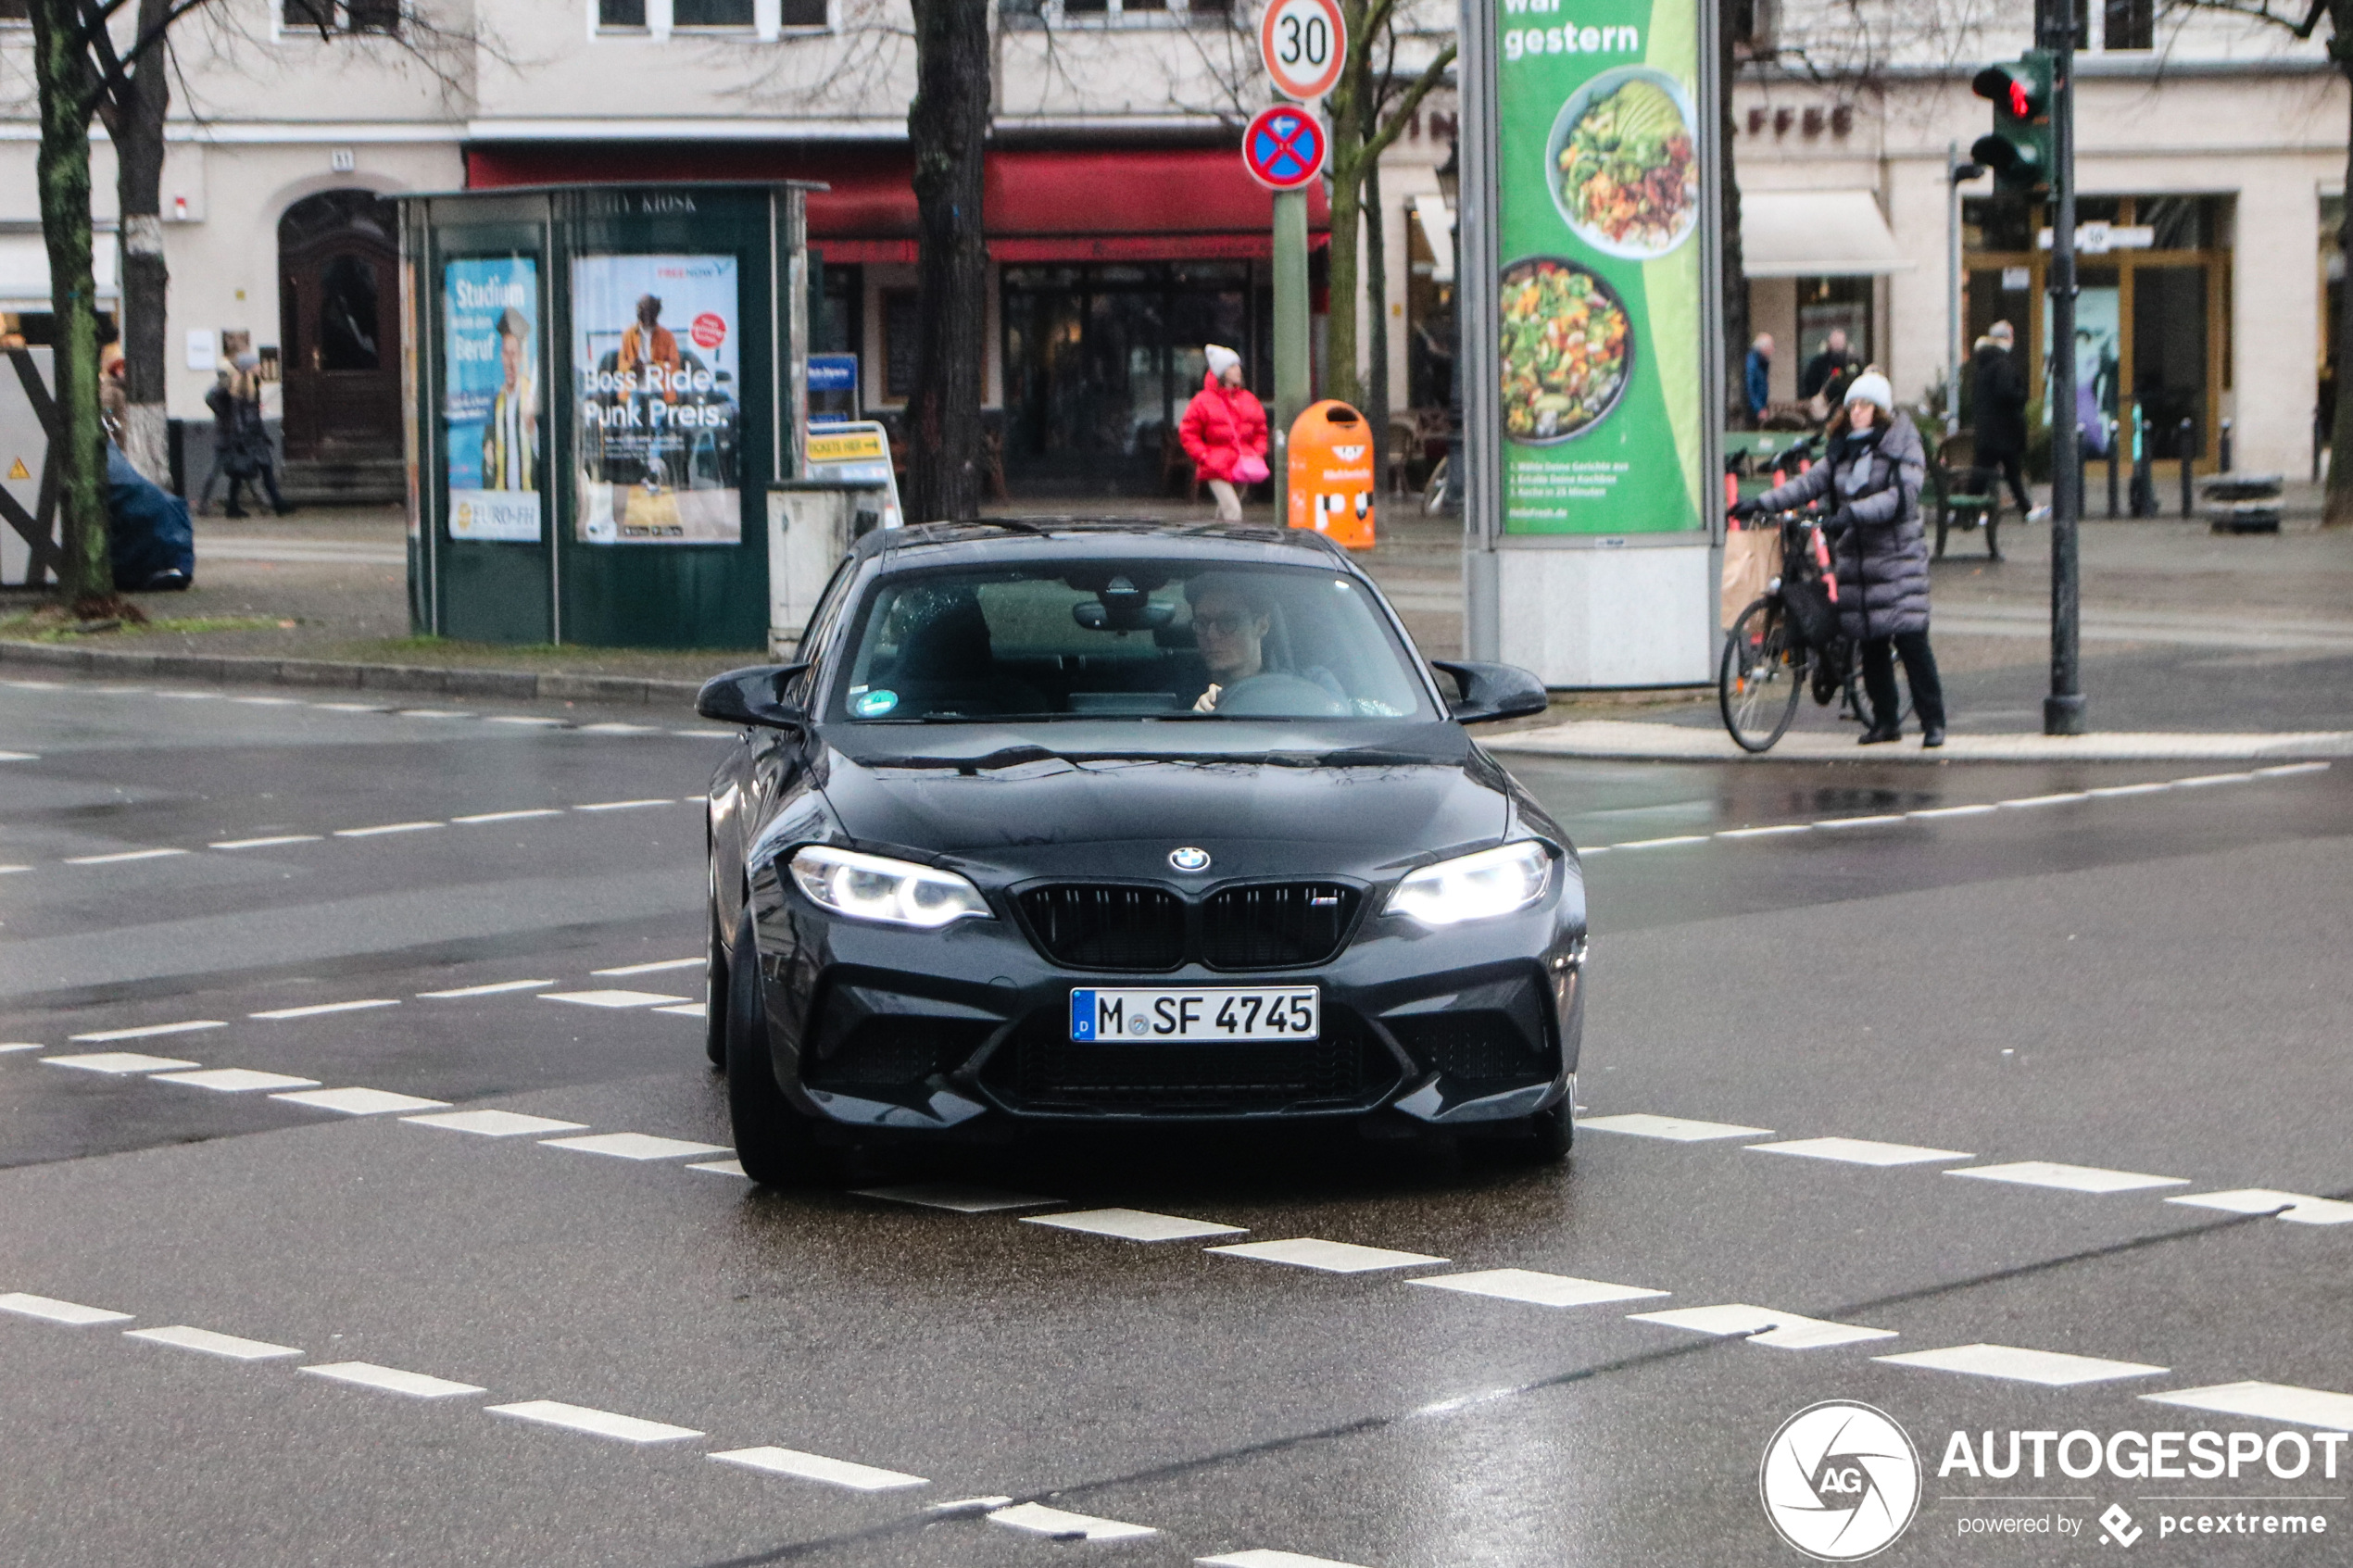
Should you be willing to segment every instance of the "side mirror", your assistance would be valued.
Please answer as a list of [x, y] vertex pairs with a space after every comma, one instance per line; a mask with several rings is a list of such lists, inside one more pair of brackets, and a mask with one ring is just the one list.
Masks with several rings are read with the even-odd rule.
[[1449, 704], [1450, 716], [1465, 724], [1541, 714], [1549, 705], [1548, 690], [1534, 674], [1519, 667], [1501, 664], [1432, 659], [1432, 667], [1453, 678], [1461, 694]]
[[695, 703], [698, 716], [724, 724], [792, 730], [805, 729], [809, 721], [805, 712], [782, 700], [778, 694], [786, 679], [809, 668], [806, 663], [746, 667], [713, 677], [703, 685]]

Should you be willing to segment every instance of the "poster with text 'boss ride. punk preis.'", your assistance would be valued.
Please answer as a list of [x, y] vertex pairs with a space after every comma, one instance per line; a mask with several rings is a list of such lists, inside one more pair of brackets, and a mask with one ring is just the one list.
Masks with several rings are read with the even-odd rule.
[[573, 370], [578, 425], [578, 539], [588, 544], [738, 544], [743, 534], [738, 478], [741, 432], [739, 279], [735, 257], [704, 255], [599, 255], [573, 261]]

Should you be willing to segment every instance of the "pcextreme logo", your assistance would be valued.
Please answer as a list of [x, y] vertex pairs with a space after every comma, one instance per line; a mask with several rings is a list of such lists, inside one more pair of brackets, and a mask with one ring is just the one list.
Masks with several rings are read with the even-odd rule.
[[1883, 1412], [1868, 1405], [1833, 1399], [1810, 1406], [1788, 1419], [1768, 1443], [1759, 1474], [1760, 1497], [1768, 1520], [1788, 1545], [1820, 1562], [1853, 1562], [1872, 1556], [1898, 1539], [1913, 1520], [1920, 1499], [1922, 1463], [1905, 1429]]

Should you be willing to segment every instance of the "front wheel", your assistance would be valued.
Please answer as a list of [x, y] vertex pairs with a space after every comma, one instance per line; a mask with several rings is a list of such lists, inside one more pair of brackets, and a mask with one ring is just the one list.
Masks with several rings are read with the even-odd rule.
[[1744, 609], [1727, 636], [1718, 676], [1719, 709], [1729, 734], [1744, 751], [1760, 754], [1773, 746], [1791, 724], [1805, 685], [1808, 659], [1805, 650], [1793, 646], [1790, 625], [1776, 599], [1759, 598]]
[[726, 1036], [726, 1082], [737, 1160], [749, 1179], [765, 1186], [792, 1187], [828, 1184], [839, 1179], [840, 1151], [819, 1144], [813, 1124], [788, 1102], [777, 1082], [770, 1046], [758, 953], [749, 907], [739, 925], [729, 978]]

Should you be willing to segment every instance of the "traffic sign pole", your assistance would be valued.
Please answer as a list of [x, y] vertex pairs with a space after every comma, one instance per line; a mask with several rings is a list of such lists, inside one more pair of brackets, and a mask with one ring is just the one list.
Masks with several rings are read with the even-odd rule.
[[1304, 188], [1276, 193], [1273, 202], [1273, 327], [1276, 407], [1270, 431], [1273, 445], [1269, 462], [1275, 476], [1277, 521], [1288, 518], [1288, 435], [1291, 425], [1311, 400], [1307, 197]]

